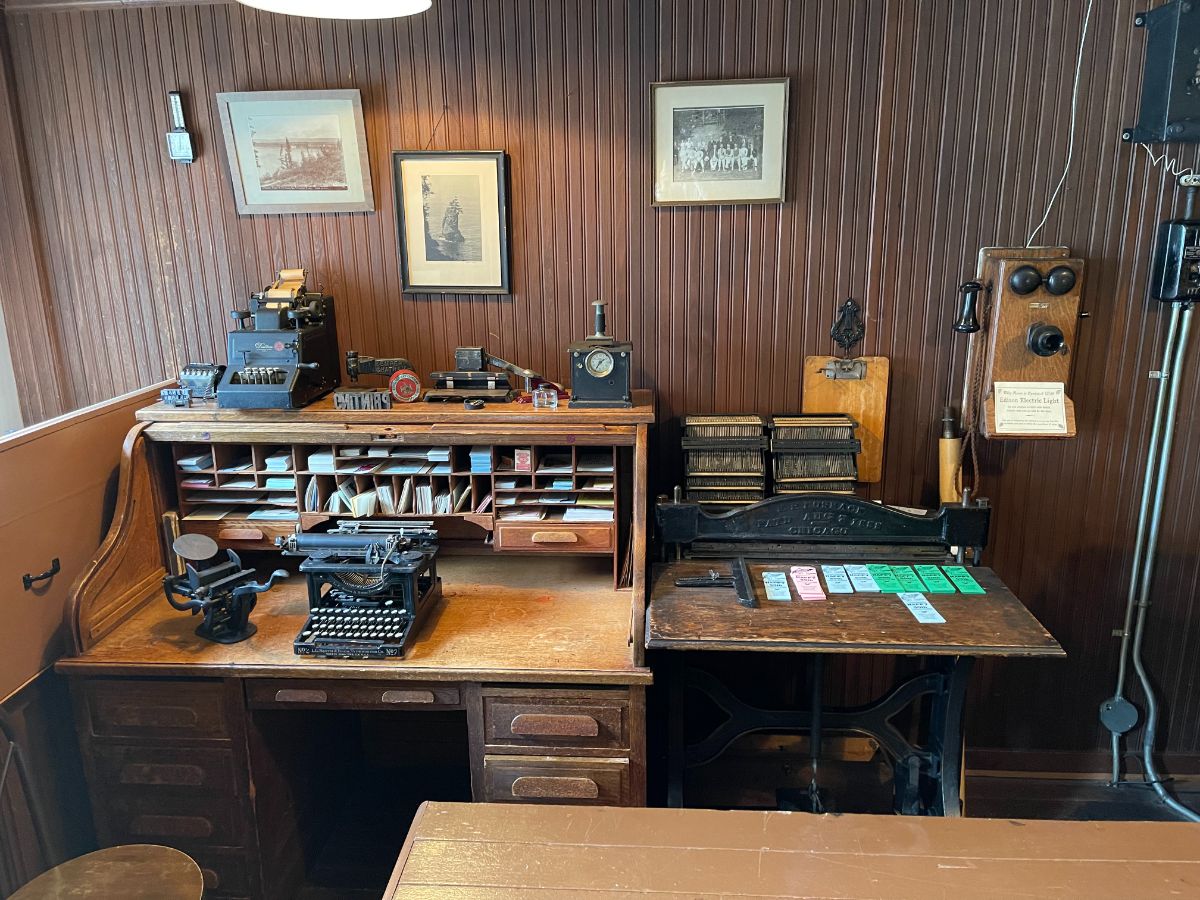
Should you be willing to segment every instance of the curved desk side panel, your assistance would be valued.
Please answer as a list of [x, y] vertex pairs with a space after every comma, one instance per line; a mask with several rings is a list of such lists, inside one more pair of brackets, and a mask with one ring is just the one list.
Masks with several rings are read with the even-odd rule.
[[72, 586], [66, 612], [66, 625], [76, 654], [86, 651], [135, 612], [160, 591], [162, 580], [166, 573], [160, 534], [158, 529], [161, 507], [161, 491], [151, 468], [149, 443], [144, 434], [146, 424], [138, 424], [128, 434], [123, 445], [115, 512], [106, 537], [93, 558]]

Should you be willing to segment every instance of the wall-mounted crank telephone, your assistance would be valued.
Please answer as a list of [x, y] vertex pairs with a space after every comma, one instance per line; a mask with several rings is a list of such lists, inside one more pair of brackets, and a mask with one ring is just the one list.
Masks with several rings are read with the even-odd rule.
[[980, 251], [976, 278], [960, 285], [953, 330], [971, 336], [968, 348], [963, 400], [963, 424], [965, 432], [976, 431], [988, 438], [1026, 438], [1074, 437], [1074, 405], [1064, 394], [1066, 428], [1056, 433], [1016, 432], [998, 427], [995, 403], [996, 384], [1062, 385], [1064, 391], [1069, 379], [1078, 319], [1086, 315], [1079, 310], [1084, 260], [1071, 257], [1067, 247], [984, 248]]

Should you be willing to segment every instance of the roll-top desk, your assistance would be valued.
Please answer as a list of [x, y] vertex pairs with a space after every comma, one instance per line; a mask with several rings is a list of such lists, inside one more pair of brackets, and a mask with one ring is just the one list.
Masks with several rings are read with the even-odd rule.
[[[479, 801], [645, 805], [645, 687], [652, 677], [644, 662], [647, 437], [654, 415], [652, 395], [642, 390], [631, 410], [535, 410], [524, 404], [491, 404], [479, 412], [424, 402], [384, 411], [341, 411], [325, 399], [301, 411], [247, 411], [151, 406], [125, 441], [115, 521], [90, 567], [74, 586], [68, 622], [76, 654], [57, 665], [70, 678], [98, 836], [103, 845], [138, 842], [174, 845], [200, 862], [212, 897], [291, 897], [310, 879], [324, 852], [403, 787], [416, 802], [435, 776], [461, 759], [465, 796]], [[252, 618], [259, 631], [245, 642], [223, 646], [195, 637], [196, 620], [169, 607], [161, 592], [173, 533], [207, 533], [264, 573], [280, 563], [273, 539], [294, 529], [319, 530], [352, 515], [329, 507], [339, 482], [350, 478], [358, 491], [390, 489], [397, 504], [409, 478], [408, 504], [421, 484], [451, 508], [430, 516], [408, 505], [385, 518], [433, 519], [440, 534], [443, 596], [402, 660], [336, 660], [294, 656], [292, 644], [308, 613], [303, 581], [294, 576], [260, 597]], [[416, 458], [424, 449], [435, 463], [417, 474], [388, 460]], [[381, 888], [398, 845], [381, 850]], [[567, 514], [574, 505], [613, 513]]]

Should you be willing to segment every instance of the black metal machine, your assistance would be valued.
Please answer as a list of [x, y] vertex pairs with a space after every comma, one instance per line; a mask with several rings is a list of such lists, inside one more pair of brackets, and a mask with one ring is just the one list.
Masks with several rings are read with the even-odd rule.
[[335, 393], [335, 406], [341, 409], [390, 408], [393, 402], [407, 403], [419, 400], [421, 393], [421, 383], [414, 364], [406, 358], [378, 358], [360, 355], [357, 350], [346, 351], [346, 371], [352, 384], [357, 384], [361, 375], [382, 375], [388, 378], [388, 391], [373, 390], [368, 388], [346, 388]]
[[217, 643], [230, 644], [245, 640], [257, 631], [256, 626], [248, 621], [255, 604], [257, 595], [271, 588], [280, 579], [290, 574], [284, 569], [276, 569], [265, 583], [253, 582], [257, 571], [243, 567], [239, 557], [233, 550], [226, 550], [225, 560], [217, 560], [218, 546], [210, 537], [197, 534], [185, 534], [173, 542], [173, 551], [186, 562], [184, 575], [167, 575], [163, 582], [164, 593], [171, 606], [180, 611], [190, 611], [192, 615], [203, 614], [203, 621], [194, 633], [203, 638]]
[[[523, 368], [490, 353], [484, 347], [458, 347], [455, 351], [456, 370], [430, 373], [436, 384], [435, 388], [426, 391], [425, 400], [432, 401], [480, 400], [494, 402], [507, 402], [513, 398], [513, 390], [509, 377], [510, 373], [522, 379], [524, 392], [529, 393], [541, 384], [549, 384], [561, 390], [558, 386], [533, 370]], [[489, 371], [488, 366], [498, 368], [499, 372]]]
[[306, 290], [304, 269], [282, 269], [273, 285], [251, 296], [247, 309], [230, 311], [237, 326], [227, 335], [228, 365], [217, 389], [218, 407], [242, 409], [298, 409], [334, 389], [340, 380], [333, 298], [326, 294]]
[[165, 404], [178, 407], [189, 407], [193, 401], [205, 402], [215, 399], [217, 387], [225, 371], [225, 366], [212, 363], [190, 363], [181, 370], [177, 379], [179, 386], [160, 390], [160, 400]]
[[308, 583], [310, 615], [294, 644], [295, 654], [331, 658], [372, 659], [401, 657], [441, 593], [441, 582], [436, 572], [437, 534], [430, 522], [339, 521], [337, 530], [325, 533], [296, 533], [275, 541], [285, 554], [308, 556], [299, 566]]
[[567, 348], [571, 370], [571, 392], [570, 407], [595, 408], [627, 408], [632, 406], [631, 387], [632, 343], [618, 341], [605, 333], [605, 302], [598, 300], [593, 302], [595, 333], [586, 337], [583, 341], [569, 344]]

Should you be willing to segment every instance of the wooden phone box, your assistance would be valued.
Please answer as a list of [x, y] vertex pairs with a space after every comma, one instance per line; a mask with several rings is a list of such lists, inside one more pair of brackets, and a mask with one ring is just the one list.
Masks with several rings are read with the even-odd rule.
[[983, 404], [978, 426], [985, 437], [998, 439], [1073, 438], [1076, 433], [1074, 405], [1064, 394], [1066, 433], [1056, 434], [997, 432], [995, 410], [996, 382], [1061, 383], [1066, 391], [1074, 357], [1085, 261], [1071, 256], [1068, 247], [1010, 248], [991, 247], [980, 250], [976, 281], [963, 286], [964, 302], [954, 329], [972, 334], [967, 363], [968, 392], [978, 390], [975, 401]]

